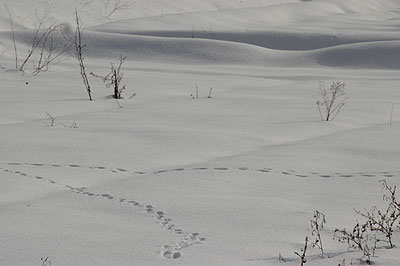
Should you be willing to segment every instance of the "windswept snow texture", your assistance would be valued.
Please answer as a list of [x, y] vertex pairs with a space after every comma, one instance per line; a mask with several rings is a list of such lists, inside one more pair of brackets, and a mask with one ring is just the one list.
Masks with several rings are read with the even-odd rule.
[[[317, 249], [307, 249], [307, 266], [337, 265], [345, 259], [347, 265], [361, 263], [358, 259], [366, 259], [360, 251], [349, 252], [348, 246], [332, 239], [335, 228], [352, 228], [361, 218], [353, 211], [386, 206], [379, 181], [385, 179], [391, 185], [400, 185], [400, 0], [382, 0], [114, 0], [0, 0], [0, 266], [23, 266], [42, 265], [41, 258], [49, 257], [54, 266], [164, 265], [189, 266], [216, 265], [220, 266], [299, 265], [301, 260], [293, 253], [301, 251], [306, 235], [311, 236], [310, 222], [316, 209], [326, 214], [327, 223], [322, 233], [325, 258], [321, 258]], [[108, 75], [111, 62], [117, 63], [120, 56], [127, 56], [122, 68], [123, 99], [115, 100], [101, 79], [89, 75], [94, 101], [88, 100], [71, 44], [75, 37], [75, 8], [82, 23], [83, 51], [87, 74]], [[53, 53], [63, 52], [46, 71], [34, 76], [34, 67], [41, 55], [35, 51], [23, 74], [14, 68], [24, 61], [34, 38], [34, 30], [41, 21], [45, 27], [52, 23], [62, 23], [62, 32], [52, 37]], [[345, 82], [346, 100], [344, 106], [333, 122], [321, 121], [316, 102], [322, 98], [318, 87], [321, 80], [327, 89], [333, 81]], [[373, 261], [375, 265], [400, 266], [399, 248], [387, 249], [385, 242], [379, 242]], [[400, 230], [395, 228], [394, 243], [400, 246]]]

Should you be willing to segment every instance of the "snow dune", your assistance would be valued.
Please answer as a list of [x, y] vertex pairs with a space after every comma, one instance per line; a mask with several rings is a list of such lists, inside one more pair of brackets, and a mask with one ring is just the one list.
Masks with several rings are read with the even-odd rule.
[[[149, 39], [143, 38], [140, 43], [128, 45], [134, 49], [153, 51], [154, 56], [173, 61], [183, 61], [181, 58], [202, 64], [219, 62], [223, 64], [236, 64], [241, 63], [268, 66], [310, 66], [310, 63], [326, 66], [350, 66], [366, 68], [398, 68], [398, 34], [394, 31], [396, 23], [388, 19], [395, 15], [395, 10], [400, 6], [392, 0], [377, 4], [373, 1], [367, 1], [362, 4], [356, 1], [345, 2], [341, 1], [314, 1], [305, 3], [287, 3], [259, 8], [250, 8], [217, 12], [195, 13], [144, 18], [113, 22], [91, 28], [91, 30], [136, 36], [163, 37], [158, 39]], [[356, 31], [351, 19], [364, 15], [365, 22], [362, 29]], [[336, 28], [337, 16], [343, 29], [343, 21], [349, 25], [347, 30], [338, 32]], [[296, 32], [287, 30], [295, 24], [302, 30]], [[371, 28], [369, 24], [377, 25], [379, 20], [381, 29]], [[214, 42], [203, 41], [198, 39], [214, 40]], [[258, 47], [247, 46], [242, 44], [250, 44]], [[321, 23], [320, 19], [325, 17], [325, 21]], [[310, 51], [295, 53], [291, 51]], [[383, 24], [386, 19], [387, 25]], [[176, 60], [172, 59], [175, 55]]]
[[[88, 28], [84, 35], [87, 56], [100, 57], [113, 57], [120, 52], [133, 60], [153, 62], [159, 60], [166, 63], [180, 64], [184, 63], [197, 64], [238, 64], [281, 67], [294, 66], [351, 66], [363, 68], [398, 68], [398, 35], [394, 30], [399, 20], [394, 16], [400, 7], [396, 1], [386, 0], [379, 3], [375, 1], [364, 1], [362, 5], [356, 1], [307, 1], [267, 1], [260, 7], [254, 8], [254, 2], [244, 2], [241, 7], [218, 11], [210, 11], [212, 3], [206, 2], [203, 7], [188, 6], [201, 11], [188, 13], [120, 20]], [[30, 38], [24, 33], [18, 34], [20, 41], [29, 43]], [[178, 6], [185, 7], [182, 3], [172, 2], [171, 10], [179, 10]], [[101, 8], [101, 4], [91, 7], [92, 3], [87, 3], [87, 7], [83, 8], [82, 17], [88, 8]], [[84, 16], [90, 26], [97, 18]], [[72, 28], [73, 10], [68, 21], [71, 25], [65, 28]], [[337, 22], [344, 29], [339, 32], [336, 28]], [[10, 32], [3, 32], [1, 36], [6, 37]], [[298, 27], [301, 31], [292, 31], [293, 27]], [[53, 7], [59, 7], [60, 3], [56, 2]], [[354, 27], [354, 18], [359, 24]], [[364, 22], [359, 30], [360, 21]], [[3, 11], [2, 18], [7, 18]], [[52, 16], [59, 16], [56, 11]], [[105, 33], [96, 34], [92, 31]]]

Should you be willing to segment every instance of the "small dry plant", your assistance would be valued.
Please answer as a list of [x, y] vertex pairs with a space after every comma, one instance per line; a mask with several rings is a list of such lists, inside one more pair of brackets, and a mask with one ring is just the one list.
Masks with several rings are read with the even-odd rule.
[[[334, 238], [338, 239], [338, 242], [347, 243], [349, 248], [362, 251], [364, 256], [359, 260], [368, 264], [371, 264], [371, 257], [375, 256], [375, 252], [377, 247], [377, 243], [382, 241], [387, 243], [390, 248], [394, 248], [393, 237], [394, 230], [396, 226], [400, 228], [399, 224], [400, 216], [400, 203], [396, 197], [396, 186], [390, 186], [386, 180], [381, 180], [384, 192], [383, 199], [389, 203], [385, 210], [380, 210], [375, 206], [370, 209], [363, 212], [356, 210], [357, 214], [366, 219], [365, 223], [357, 223], [351, 232], [347, 232], [346, 229], [335, 229]], [[377, 234], [383, 235], [386, 240], [379, 239], [377, 238]]]
[[55, 120], [55, 118], [50, 114], [46, 111], [45, 112], [46, 114], [50, 123], [45, 123], [49, 126], [54, 126]]
[[122, 91], [126, 89], [126, 85], [121, 86], [121, 82], [123, 78], [123, 73], [121, 70], [122, 66], [126, 59], [126, 55], [124, 58], [121, 54], [120, 57], [119, 62], [117, 68], [112, 62], [111, 65], [111, 69], [109, 73], [104, 76], [100, 76], [91, 72], [90, 74], [95, 77], [100, 78], [105, 83], [107, 88], [113, 87], [113, 97], [116, 99], [121, 99], [121, 95]]
[[368, 223], [362, 224], [361, 225], [358, 221], [351, 232], [347, 232], [346, 229], [335, 229], [334, 235], [334, 239], [338, 239], [339, 242], [343, 243], [347, 243], [349, 249], [359, 250], [363, 252], [363, 256], [359, 260], [368, 263], [366, 264], [371, 264], [371, 258], [375, 253], [377, 240], [375, 236], [371, 236], [368, 232]]
[[279, 262], [281, 263], [285, 263], [288, 261], [281, 255], [283, 254], [279, 253], [278, 258]]
[[209, 93], [207, 97], [208, 98], [213, 98], [211, 96], [213, 88], [210, 88]]
[[[197, 83], [196, 82], [195, 88], [196, 86], [195, 93], [196, 94], [190, 94], [191, 98], [193, 99], [197, 99], [201, 98], [199, 96], [199, 91]], [[211, 99], [212, 97], [213, 88], [211, 88], [210, 87], [209, 92], [207, 96], [207, 98]]]
[[190, 95], [192, 99], [198, 99], [199, 97], [198, 86], [196, 82], [195, 87], [196, 87], [195, 94], [192, 94]]
[[306, 262], [306, 253], [308, 245], [308, 240], [309, 242], [308, 235], [305, 239], [305, 242], [304, 247], [300, 250], [300, 254], [299, 252], [294, 252], [296, 256], [297, 255], [301, 260], [301, 264], [299, 265], [303, 266]]
[[372, 207], [370, 211], [366, 210], [363, 212], [356, 210], [356, 213], [363, 217], [367, 219], [366, 225], [367, 223], [368, 229], [372, 232], [378, 232], [382, 233], [386, 237], [386, 241], [389, 245], [390, 248], [394, 248], [393, 239], [392, 239], [395, 226], [397, 225], [400, 217], [400, 204], [396, 198], [396, 186], [389, 186], [386, 180], [382, 180], [383, 189], [387, 192], [383, 197], [389, 203], [386, 210], [379, 210], [376, 206]]
[[325, 214], [317, 210], [315, 210], [313, 219], [309, 222], [311, 222], [312, 236], [315, 236], [315, 241], [311, 242], [311, 246], [314, 248], [318, 248], [321, 252], [321, 257], [324, 257], [324, 253], [323, 244], [321, 236], [321, 232], [324, 228], [324, 226], [326, 223], [326, 219]]
[[347, 98], [345, 92], [345, 84], [341, 82], [334, 82], [331, 84], [329, 89], [326, 89], [324, 82], [320, 81], [319, 84], [319, 89], [323, 100], [318, 100], [317, 103], [318, 108], [321, 119], [325, 121], [330, 121], [334, 120], [341, 110], [344, 105]]
[[42, 265], [40, 266], [50, 266], [52, 264], [49, 258], [50, 257], [43, 257], [42, 259], [41, 257]]
[[347, 230], [345, 229], [340, 229], [336, 228], [334, 232], [334, 239], [336, 239], [340, 242], [343, 243], [347, 243], [349, 249], [355, 249], [362, 250], [363, 248], [363, 242], [365, 238], [365, 235], [367, 231], [367, 224], [361, 225], [358, 221], [355, 226], [353, 228], [351, 232], [347, 232]]

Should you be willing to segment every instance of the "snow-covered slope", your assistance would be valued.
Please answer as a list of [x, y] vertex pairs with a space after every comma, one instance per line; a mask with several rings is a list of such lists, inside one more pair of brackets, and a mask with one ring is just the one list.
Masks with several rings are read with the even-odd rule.
[[[315, 209], [326, 213], [327, 223], [322, 234], [326, 255], [322, 260], [317, 249], [308, 249], [306, 265], [335, 266], [345, 258], [347, 265], [362, 257], [362, 251], [348, 252], [348, 246], [332, 239], [335, 228], [351, 228], [361, 219], [353, 210], [385, 205], [379, 180], [386, 179], [391, 185], [399, 184], [400, 136], [399, 114], [400, 110], [400, 39], [398, 35], [400, 2], [396, 0], [170, 0], [122, 1], [126, 6], [110, 15], [114, 1], [0, 0], [0, 265], [15, 266], [43, 265], [39, 258], [48, 256], [56, 266], [149, 265], [244, 265], [281, 265], [280, 253], [288, 266], [301, 264], [294, 253], [302, 249], [306, 235], [311, 236], [310, 223]], [[63, 23], [62, 33], [53, 40], [59, 49], [74, 38], [74, 9], [78, 10], [83, 26], [84, 57], [87, 71], [106, 76], [112, 62], [116, 62], [121, 54], [128, 57], [123, 65], [124, 99], [116, 101], [100, 79], [89, 75], [94, 101], [89, 102], [81, 79], [78, 65], [70, 50], [63, 53], [47, 71], [33, 76], [33, 61], [29, 62], [24, 73], [15, 70], [15, 56], [7, 8], [12, 14], [18, 59], [23, 60], [32, 41], [32, 29], [46, 11], [50, 22]], [[315, 102], [321, 99], [318, 81], [324, 81], [327, 88], [333, 81], [345, 82], [347, 101], [334, 121], [322, 122]], [[376, 265], [395, 266], [400, 264], [399, 248], [387, 249], [381, 241], [372, 260]], [[400, 232], [396, 229], [393, 241], [400, 246]]]

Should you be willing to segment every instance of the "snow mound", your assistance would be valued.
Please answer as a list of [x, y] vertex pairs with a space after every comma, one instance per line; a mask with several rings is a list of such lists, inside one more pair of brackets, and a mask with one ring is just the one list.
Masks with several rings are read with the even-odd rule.
[[398, 69], [400, 66], [400, 41], [384, 41], [380, 42], [375, 42], [344, 45], [331, 48], [323, 49], [315, 53], [316, 62], [321, 65], [325, 66], [342, 67], [352, 67], [375, 68], [389, 68]]
[[305, 67], [316, 66], [341, 67], [376, 68], [396, 69], [400, 67], [400, 41], [385, 41], [354, 43], [306, 51], [281, 51], [238, 42], [220, 41], [205, 39], [158, 37], [87, 32], [85, 41], [86, 47], [85, 54], [90, 57], [103, 58], [115, 58], [122, 54], [127, 56], [129, 60], [157, 62], [177, 64], [192, 64], [249, 65], [271, 67]]

